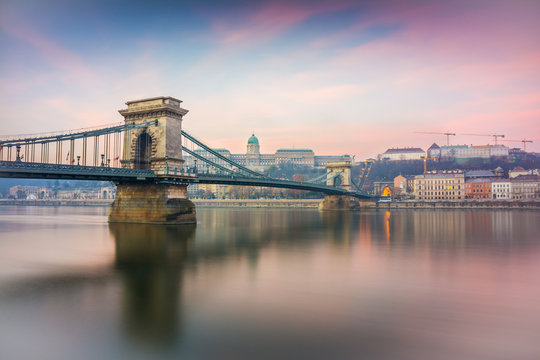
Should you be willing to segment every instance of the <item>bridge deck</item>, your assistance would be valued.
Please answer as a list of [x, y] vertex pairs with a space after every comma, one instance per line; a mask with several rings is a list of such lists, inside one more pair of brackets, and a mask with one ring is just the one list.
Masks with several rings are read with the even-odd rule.
[[116, 183], [133, 182], [167, 183], [172, 184], [214, 184], [284, 188], [319, 192], [331, 195], [346, 195], [364, 199], [373, 197], [365, 193], [352, 192], [336, 187], [331, 187], [326, 185], [277, 179], [235, 176], [227, 176], [207, 174], [201, 174], [196, 177], [172, 175], [157, 174], [152, 170], [121, 168], [114, 168], [102, 166], [88, 166], [33, 163], [18, 161], [0, 161], [0, 178], [23, 178], [46, 179], [85, 180], [111, 181]]
[[154, 179], [155, 175], [153, 170], [115, 168], [100, 166], [91, 166], [69, 165], [55, 164], [35, 163], [16, 161], [0, 161], [0, 177], [7, 178], [24, 178], [47, 179], [82, 180], [116, 181], [132, 181], [136, 180], [143, 181]]

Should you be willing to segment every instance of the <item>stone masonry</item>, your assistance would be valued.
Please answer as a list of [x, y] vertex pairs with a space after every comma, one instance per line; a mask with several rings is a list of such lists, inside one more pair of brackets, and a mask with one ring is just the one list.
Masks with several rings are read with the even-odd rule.
[[[342, 173], [334, 178], [327, 180], [327, 186], [338, 186], [348, 191], [351, 189], [351, 163], [348, 161], [336, 161], [334, 162], [328, 162], [326, 166], [329, 178], [342, 171]], [[351, 210], [361, 208], [358, 199], [349, 196], [337, 195], [327, 195], [323, 201], [319, 205], [319, 210]]]
[[111, 206], [109, 214], [109, 222], [157, 223], [158, 224], [192, 224], [196, 223], [196, 215], [195, 206], [187, 197], [187, 189], [185, 185], [160, 184], [117, 184], [117, 195], [115, 200]]
[[[128, 109], [118, 111], [125, 119], [125, 123], [144, 123], [157, 119], [157, 124], [131, 131], [126, 131], [124, 135], [124, 154], [121, 163], [124, 168], [143, 168], [153, 170], [157, 179], [170, 177], [179, 172], [183, 165], [182, 152], [182, 118], [189, 111], [180, 107], [181, 101], [171, 97], [158, 97], [127, 102]], [[109, 214], [109, 222], [168, 224], [196, 224], [196, 219], [195, 205], [187, 198], [187, 185], [168, 183], [153, 183], [143, 181], [130, 183], [117, 183], [116, 199], [111, 206]]]
[[170, 97], [158, 97], [127, 102], [128, 109], [119, 110], [119, 112], [125, 119], [125, 123], [142, 123], [157, 119], [158, 125], [132, 131], [125, 132], [124, 139], [124, 156], [121, 162], [123, 167], [132, 168], [136, 167], [137, 140], [140, 135], [145, 132], [151, 137], [150, 169], [155, 171], [159, 174], [163, 174], [168, 170], [174, 173], [174, 168], [179, 172], [183, 165], [181, 135], [183, 115], [187, 114], [188, 110], [181, 108], [181, 100]]

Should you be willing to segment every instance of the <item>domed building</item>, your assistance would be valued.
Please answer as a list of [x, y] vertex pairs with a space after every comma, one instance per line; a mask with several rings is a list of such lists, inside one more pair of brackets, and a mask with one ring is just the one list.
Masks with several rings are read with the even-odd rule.
[[[254, 133], [248, 138], [246, 150], [246, 154], [234, 154], [226, 149], [213, 149], [223, 156], [239, 164], [256, 171], [263, 172], [271, 166], [286, 163], [322, 168], [330, 161], [351, 161], [351, 157], [348, 155], [315, 156], [314, 151], [310, 149], [305, 149], [285, 148], [277, 149], [275, 153], [269, 154], [261, 154], [259, 140]], [[202, 149], [193, 150], [200, 155], [208, 158], [212, 161], [223, 166], [228, 166], [224, 161], [210, 154]], [[207, 167], [199, 160], [198, 166], [196, 159], [189, 155], [185, 155], [186, 167], [191, 168], [197, 167], [199, 169]]]
[[260, 148], [258, 138], [252, 133], [251, 137], [248, 139], [246, 155], [246, 165], [256, 170], [262, 170], [259, 169], [260, 163]]
[[260, 148], [258, 138], [252, 132], [252, 136], [248, 139], [247, 147], [247, 151], [246, 154], [260, 154]]
[[[205, 163], [200, 159], [201, 155], [216, 164], [226, 167], [231, 166], [222, 157], [229, 159], [237, 164], [248, 167], [252, 170], [262, 173], [271, 166], [285, 163], [320, 168], [324, 168], [327, 163], [333, 161], [352, 161], [351, 155], [337, 155], [315, 156], [314, 151], [310, 149], [285, 148], [277, 149], [275, 153], [269, 154], [261, 154], [259, 140], [254, 133], [248, 138], [246, 154], [235, 154], [226, 149], [220, 148], [213, 149], [213, 151], [219, 154], [219, 157], [201, 148], [192, 150], [198, 155], [197, 157], [187, 154], [183, 155], [185, 171], [194, 172], [202, 174], [208, 172], [213, 174], [216, 170], [212, 166]], [[187, 190], [190, 197], [195, 197], [202, 196], [201, 192], [207, 193], [211, 192], [217, 199], [226, 198], [230, 185], [210, 184], [202, 184], [194, 183], [189, 186]]]

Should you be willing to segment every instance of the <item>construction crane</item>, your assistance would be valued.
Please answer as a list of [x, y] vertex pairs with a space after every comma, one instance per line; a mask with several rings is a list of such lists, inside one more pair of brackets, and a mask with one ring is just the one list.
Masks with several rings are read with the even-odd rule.
[[456, 136], [456, 134], [455, 133], [445, 132], [416, 132], [414, 133], [429, 134], [445, 135], [447, 139], [447, 147], [449, 144], [449, 137], [452, 136]]
[[438, 160], [438, 158], [434, 158], [424, 157], [421, 159], [423, 159], [424, 165], [424, 176], [427, 172], [427, 160]]
[[524, 139], [520, 140], [502, 140], [500, 141], [515, 142], [522, 142], [523, 144], [523, 149], [526, 153], [526, 143], [530, 143], [534, 142], [531, 140]]
[[494, 139], [495, 145], [499, 144], [498, 143], [498, 138], [504, 138], [505, 136], [506, 135], [496, 134], [461, 134], [459, 135], [472, 136], [486, 136], [493, 137]]

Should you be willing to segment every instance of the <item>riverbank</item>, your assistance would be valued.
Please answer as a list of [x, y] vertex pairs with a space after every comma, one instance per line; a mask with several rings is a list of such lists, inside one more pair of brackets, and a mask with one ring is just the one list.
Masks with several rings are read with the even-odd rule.
[[[378, 202], [366, 201], [360, 202], [362, 208], [381, 209], [470, 209], [474, 208], [497, 209], [540, 209], [540, 201], [492, 201], [488, 200], [480, 201], [470, 201], [440, 201], [436, 202], [420, 201], [408, 201]], [[259, 208], [318, 208], [321, 199], [226, 199], [192, 199], [197, 207], [236, 207]], [[109, 206], [113, 200], [109, 199], [101, 199], [87, 200], [79, 199], [57, 200], [37, 200], [15, 199], [0, 199], [0, 206], [4, 205], [29, 206]]]
[[371, 202], [365, 204], [367, 208], [394, 209], [473, 209], [481, 208], [490, 209], [540, 209], [540, 201], [501, 201], [485, 200], [481, 201], [470, 200], [466, 201], [436, 201], [431, 202], [427, 201], [405, 201], [383, 202]]
[[108, 206], [112, 203], [113, 199], [95, 199], [91, 200], [85, 199], [68, 199], [46, 200], [38, 200], [16, 199], [0, 199], [0, 206], [4, 205], [5, 206], [66, 206]]

